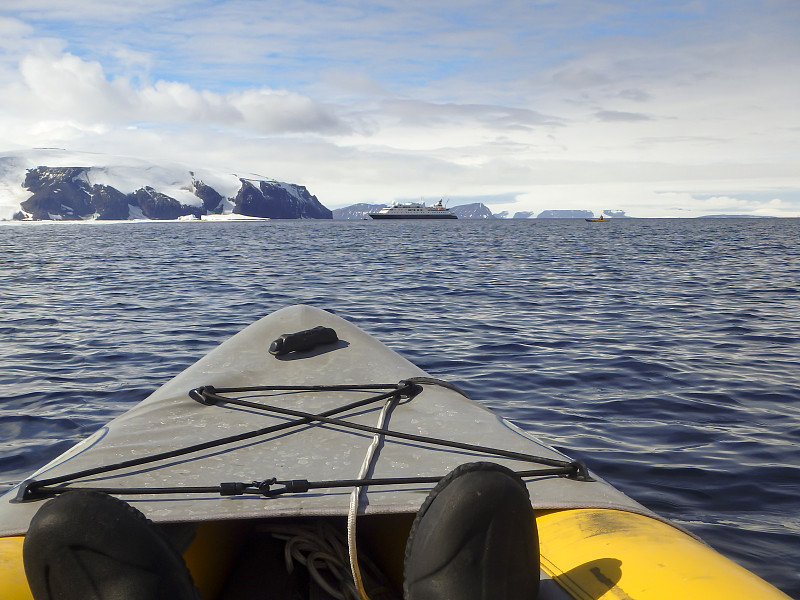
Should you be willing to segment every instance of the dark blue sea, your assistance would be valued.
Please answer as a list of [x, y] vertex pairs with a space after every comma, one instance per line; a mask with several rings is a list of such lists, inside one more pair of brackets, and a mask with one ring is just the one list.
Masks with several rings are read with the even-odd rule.
[[577, 220], [524, 220], [431, 222], [315, 221], [0, 224], [0, 490], [6, 489], [135, 403], [246, 325], [284, 305], [304, 303], [327, 309], [357, 324], [426, 370], [463, 387], [475, 399], [576, 458], [645, 505], [695, 532], [711, 545], [796, 598], [800, 598], [800, 292], [800, 219], [619, 220], [598, 224]]

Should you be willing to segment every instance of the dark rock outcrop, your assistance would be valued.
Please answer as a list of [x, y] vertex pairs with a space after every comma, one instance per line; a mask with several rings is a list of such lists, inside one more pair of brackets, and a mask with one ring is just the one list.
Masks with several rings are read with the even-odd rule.
[[213, 188], [207, 185], [202, 180], [194, 180], [194, 194], [202, 200], [204, 209], [207, 211], [207, 214], [215, 214], [221, 212], [221, 208], [225, 198]]
[[304, 186], [267, 181], [260, 181], [241, 178], [242, 186], [234, 200], [235, 206], [233, 213], [249, 216], [278, 219], [295, 219], [299, 218], [316, 219], [332, 219], [332, 212], [321, 204], [315, 196], [311, 195]]
[[145, 217], [149, 219], [172, 220], [190, 214], [198, 218], [206, 212], [198, 207], [194, 207], [183, 205], [176, 200], [162, 193], [158, 192], [150, 186], [146, 186], [136, 191], [131, 195], [134, 201], [133, 205], [138, 205]]
[[92, 199], [98, 219], [103, 220], [124, 220], [129, 218], [130, 208], [128, 196], [112, 187], [104, 185], [94, 185], [92, 188]]
[[[112, 187], [98, 184], [90, 185], [86, 177], [86, 167], [63, 167], [57, 168], [39, 167], [28, 171], [23, 186], [33, 193], [31, 197], [21, 203], [21, 208], [34, 220], [67, 219], [79, 219], [94, 218], [102, 220], [121, 219], [129, 219], [129, 200], [126, 195]], [[24, 218], [23, 213], [17, 213], [20, 218]]]
[[22, 185], [32, 192], [32, 196], [20, 204], [21, 208], [28, 213], [36, 220], [48, 220], [57, 215], [63, 218], [74, 219], [86, 218], [94, 214], [94, 208], [91, 202], [91, 187], [82, 177], [85, 173], [85, 168], [79, 167], [67, 167], [55, 168], [39, 167], [28, 172]]

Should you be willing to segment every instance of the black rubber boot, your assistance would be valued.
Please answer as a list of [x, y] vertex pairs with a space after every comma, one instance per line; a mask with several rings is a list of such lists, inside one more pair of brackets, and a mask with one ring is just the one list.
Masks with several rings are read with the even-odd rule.
[[160, 530], [141, 513], [127, 503], [100, 492], [71, 491], [60, 495], [42, 506], [33, 518], [23, 545], [23, 558], [26, 575], [35, 600], [200, 600], [184, 561]]
[[536, 524], [527, 489], [521, 479], [509, 469], [493, 463], [467, 463], [456, 468], [437, 484], [420, 509], [412, 526], [406, 549], [404, 569], [404, 599], [409, 600], [530, 600], [537, 598], [539, 584], [539, 554]]

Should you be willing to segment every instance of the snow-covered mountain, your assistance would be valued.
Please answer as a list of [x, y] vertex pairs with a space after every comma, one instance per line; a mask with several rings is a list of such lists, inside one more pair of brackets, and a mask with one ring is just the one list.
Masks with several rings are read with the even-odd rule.
[[491, 219], [496, 218], [488, 207], [482, 203], [471, 203], [473, 204], [460, 205], [451, 208], [451, 211], [457, 215], [459, 219]]
[[49, 220], [71, 220], [173, 219], [232, 213], [245, 216], [287, 219], [298, 218], [330, 219], [333, 215], [304, 186], [276, 181], [253, 174], [230, 174], [178, 165], [156, 164], [137, 159], [51, 149], [38, 149], [30, 151], [0, 154], [0, 219]]
[[383, 204], [357, 203], [359, 204], [350, 205], [346, 207], [333, 210], [333, 220], [363, 220], [369, 212], [377, 212], [386, 205]]

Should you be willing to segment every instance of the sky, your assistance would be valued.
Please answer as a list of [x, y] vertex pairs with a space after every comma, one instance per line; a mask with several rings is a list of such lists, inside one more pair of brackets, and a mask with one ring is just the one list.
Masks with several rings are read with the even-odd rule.
[[292, 0], [2, 0], [0, 7], [0, 152], [51, 147], [251, 173], [303, 185], [330, 209], [354, 204], [444, 198], [450, 206], [481, 201], [496, 213], [555, 209], [622, 210], [633, 217], [691, 217], [717, 213], [800, 217], [800, 2], [796, 0], [644, 0], [637, 1], [459, 0], [296, 1]]

